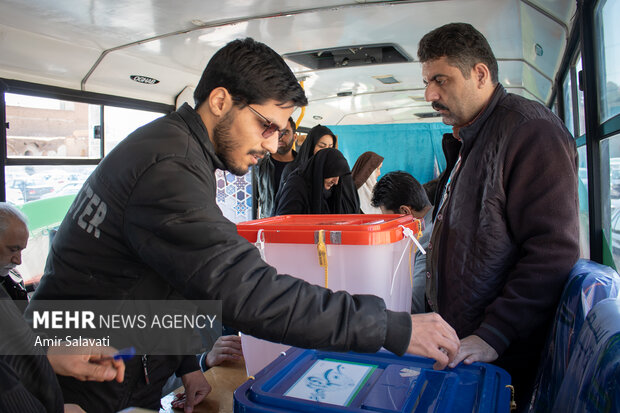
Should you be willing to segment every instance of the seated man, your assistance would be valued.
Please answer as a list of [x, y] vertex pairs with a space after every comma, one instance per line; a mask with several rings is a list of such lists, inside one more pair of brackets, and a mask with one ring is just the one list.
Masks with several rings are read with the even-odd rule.
[[21, 276], [15, 267], [21, 264], [21, 251], [26, 248], [29, 235], [25, 217], [18, 209], [7, 203], [2, 202], [0, 205], [0, 283], [4, 288], [9, 296], [14, 300], [22, 314], [27, 304], [28, 296]]
[[[423, 248], [427, 247], [432, 230], [432, 218], [433, 208], [422, 185], [409, 173], [401, 171], [395, 171], [387, 174], [379, 180], [373, 190], [372, 205], [381, 209], [383, 214], [408, 214], [423, 221], [422, 237], [418, 240]], [[424, 295], [425, 291], [426, 255], [419, 250], [415, 254], [411, 313], [413, 314], [425, 312], [425, 306]]]
[[11, 333], [0, 337], [0, 412], [84, 412], [76, 405], [63, 404], [62, 393], [54, 373], [77, 378], [81, 380], [108, 381], [113, 379], [122, 382], [124, 374], [124, 363], [110, 358], [116, 349], [99, 347], [80, 348], [79, 354], [68, 354], [66, 349], [61, 346], [51, 346], [45, 355], [42, 350], [36, 351], [32, 344], [35, 340], [33, 333], [21, 314], [28, 298], [23, 283], [14, 266], [21, 264], [21, 251], [26, 248], [29, 235], [25, 216], [16, 208], [4, 202], [0, 202], [0, 264], [1, 268], [0, 307], [0, 331]]

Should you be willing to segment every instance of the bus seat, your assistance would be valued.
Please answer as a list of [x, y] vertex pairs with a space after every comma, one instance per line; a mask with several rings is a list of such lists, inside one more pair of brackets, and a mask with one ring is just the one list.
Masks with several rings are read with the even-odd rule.
[[552, 412], [620, 412], [620, 299], [612, 298], [602, 301], [595, 305], [589, 313], [579, 334], [564, 379], [558, 392]]
[[610, 297], [618, 297], [620, 293], [620, 275], [610, 267], [588, 260], [580, 259], [575, 265], [570, 273], [563, 291], [547, 343], [544, 348], [533, 394], [528, 411], [532, 413], [550, 412], [570, 361], [576, 339], [588, 313], [596, 303]]

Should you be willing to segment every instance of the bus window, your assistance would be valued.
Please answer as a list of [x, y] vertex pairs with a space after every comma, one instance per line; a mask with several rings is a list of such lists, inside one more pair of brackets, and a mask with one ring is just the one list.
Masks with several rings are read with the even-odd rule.
[[[22, 94], [5, 93], [7, 128], [7, 157], [9, 161], [5, 168], [5, 186], [6, 200], [21, 209], [27, 217], [30, 234], [28, 247], [24, 252], [21, 264], [18, 268], [26, 283], [36, 283], [42, 274], [52, 238], [75, 196], [103, 156], [102, 146], [106, 154], [132, 131], [158, 117], [162, 116], [161, 112], [132, 109]], [[103, 110], [104, 116], [104, 134], [101, 129], [101, 116]]]
[[616, 23], [620, 18], [620, 2], [616, 1], [600, 1], [595, 18], [595, 27], [599, 28], [598, 33], [600, 37], [597, 41], [598, 49], [598, 80], [600, 101], [599, 105], [600, 111], [600, 121], [604, 122], [619, 114], [620, 114], [620, 29]]
[[[617, 269], [620, 265], [620, 133], [601, 142], [601, 153], [607, 152], [609, 157], [607, 161], [609, 166], [609, 197], [605, 200], [605, 188], [603, 188], [602, 201], [604, 214], [607, 216], [603, 216], [604, 240], [612, 254]], [[602, 176], [602, 184], [605, 185], [606, 177]], [[607, 162], [603, 158], [602, 163]]]
[[104, 106], [104, 133], [105, 137], [104, 152], [105, 156], [122, 140], [140, 126], [144, 125], [164, 115], [162, 113], [149, 111], [108, 106]]
[[588, 188], [587, 161], [586, 146], [584, 144], [578, 148], [578, 156], [579, 160], [578, 171], [578, 192], [580, 207], [579, 211], [580, 231], [580, 244], [581, 258], [590, 258], [590, 247], [589, 224]]
[[571, 75], [570, 70], [566, 75], [563, 82], [563, 90], [564, 112], [564, 121], [565, 125], [574, 137], [575, 136], [573, 112], [573, 99], [572, 86]]
[[101, 158], [100, 142], [97, 138], [96, 130], [100, 123], [100, 106], [56, 99], [16, 94], [5, 93], [6, 107], [6, 118], [9, 125], [7, 132], [7, 158], [26, 158], [30, 157], [47, 158]]

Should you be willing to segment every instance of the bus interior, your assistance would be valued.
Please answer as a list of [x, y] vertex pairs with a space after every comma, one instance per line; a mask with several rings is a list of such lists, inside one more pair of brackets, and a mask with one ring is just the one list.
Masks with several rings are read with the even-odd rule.
[[[338, 136], [338, 146], [351, 166], [362, 152], [375, 151], [385, 158], [382, 173], [404, 169], [423, 183], [439, 176], [446, 163], [441, 147], [442, 134], [450, 131], [424, 96], [425, 87], [417, 54], [418, 42], [425, 33], [448, 22], [468, 22], [484, 33], [499, 63], [499, 81], [509, 92], [543, 103], [559, 116], [576, 140], [579, 157], [580, 244], [582, 257], [615, 269], [620, 266], [620, 25], [620, 0], [315, 0], [221, 1], [205, 0], [167, 1], [137, 0], [107, 0], [80, 2], [41, 0], [1, 0], [0, 7], [0, 130], [2, 199], [15, 204], [28, 216], [31, 236], [20, 271], [33, 286], [42, 275], [51, 239], [82, 184], [100, 161], [134, 129], [189, 102], [193, 106], [193, 92], [208, 61], [215, 52], [233, 39], [251, 37], [268, 45], [283, 57], [307, 93], [308, 105], [292, 113], [302, 134], [317, 124], [329, 126]], [[251, 173], [241, 178], [218, 170], [217, 180], [223, 184], [217, 201], [227, 218], [236, 223], [251, 220]]]

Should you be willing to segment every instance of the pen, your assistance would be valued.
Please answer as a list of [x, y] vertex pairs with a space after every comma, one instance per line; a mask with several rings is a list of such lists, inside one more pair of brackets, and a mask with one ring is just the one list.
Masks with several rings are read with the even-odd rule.
[[119, 350], [114, 354], [112, 358], [115, 360], [119, 360], [120, 359], [125, 361], [131, 359], [136, 353], [136, 351], [134, 347], [128, 347]]

